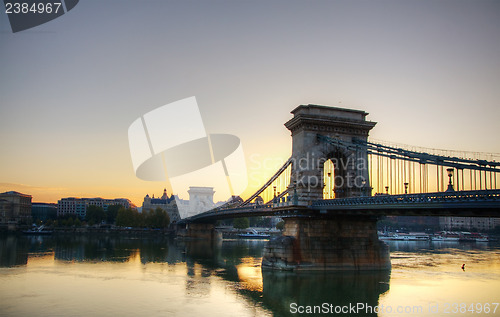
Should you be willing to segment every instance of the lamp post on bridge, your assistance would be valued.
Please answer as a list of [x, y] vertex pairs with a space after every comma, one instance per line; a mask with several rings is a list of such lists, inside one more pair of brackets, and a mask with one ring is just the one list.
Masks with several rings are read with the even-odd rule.
[[454, 169], [453, 168], [449, 168], [447, 169], [449, 180], [448, 188], [447, 188], [446, 192], [450, 192], [455, 191], [453, 187], [452, 181]]
[[405, 190], [405, 194], [409, 193], [408, 192], [408, 189], [409, 183], [405, 182], [404, 184]]
[[372, 188], [370, 187], [365, 179], [364, 178], [362, 182], [362, 186], [361, 193], [362, 191], [362, 196], [371, 196], [370, 192]]

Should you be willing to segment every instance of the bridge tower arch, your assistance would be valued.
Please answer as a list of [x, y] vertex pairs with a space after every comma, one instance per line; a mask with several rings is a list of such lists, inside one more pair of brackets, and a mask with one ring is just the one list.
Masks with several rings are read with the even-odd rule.
[[366, 142], [370, 131], [377, 123], [365, 120], [368, 113], [364, 111], [309, 104], [310, 105], [301, 105], [290, 112], [295, 116], [284, 124], [291, 131], [292, 139], [292, 161], [291, 186], [295, 186], [300, 204], [308, 204], [313, 201], [323, 198], [323, 188], [325, 184], [323, 169], [326, 161], [331, 160], [334, 167], [334, 190], [336, 198], [340, 198], [371, 195], [367, 152], [362, 148], [353, 149], [322, 141], [319, 135], [346, 142], [352, 142], [355, 138]]

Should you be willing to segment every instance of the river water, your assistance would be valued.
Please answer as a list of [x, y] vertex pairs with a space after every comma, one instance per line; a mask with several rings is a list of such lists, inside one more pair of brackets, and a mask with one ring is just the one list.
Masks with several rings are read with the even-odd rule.
[[[261, 272], [260, 264], [265, 240], [226, 240], [211, 244], [204, 241], [179, 241], [163, 238], [145, 238], [98, 236], [43, 236], [35, 237], [10, 235], [0, 237], [0, 316], [500, 316], [500, 285], [500, 245], [489, 243], [444, 243], [388, 241], [391, 251], [392, 270], [383, 272], [357, 272], [313, 273]], [[465, 270], [460, 269], [465, 262]]]

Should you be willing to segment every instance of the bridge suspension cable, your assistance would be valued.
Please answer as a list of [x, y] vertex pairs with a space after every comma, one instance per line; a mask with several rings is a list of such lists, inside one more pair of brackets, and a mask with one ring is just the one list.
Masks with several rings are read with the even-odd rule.
[[[500, 162], [483, 159], [484, 157], [493, 158], [500, 157], [500, 154], [442, 150], [435, 150], [444, 153], [462, 153], [462, 157], [433, 154], [411, 150], [400, 147], [394, 147], [383, 144], [355, 139], [350, 142], [318, 135], [319, 140], [351, 151], [364, 152], [368, 158], [368, 162], [370, 186], [379, 194], [388, 194], [421, 193], [432, 191], [438, 192], [447, 190], [450, 184], [457, 191], [470, 190], [497, 189], [497, 176], [500, 171]], [[466, 157], [465, 153], [473, 153], [475, 158]], [[476, 159], [481, 153], [481, 159]]]
[[279, 199], [284, 196], [288, 193], [288, 187], [290, 182], [291, 174], [291, 168], [292, 158], [289, 158], [277, 171], [267, 182], [252, 195], [238, 206], [245, 206], [251, 202], [260, 195], [264, 192], [263, 198], [265, 204], [272, 200], [276, 195]]
[[399, 148], [421, 153], [427, 153], [441, 156], [452, 157], [468, 158], [474, 160], [500, 161], [500, 153], [485, 152], [475, 151], [471, 151], [447, 149], [441, 149], [426, 147], [397, 143], [378, 139], [370, 138], [371, 142], [377, 144], [381, 144], [389, 147], [398, 149]]

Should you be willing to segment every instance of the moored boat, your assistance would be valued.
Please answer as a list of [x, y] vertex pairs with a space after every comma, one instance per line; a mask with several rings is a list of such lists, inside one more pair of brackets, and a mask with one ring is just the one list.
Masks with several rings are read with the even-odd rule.
[[455, 241], [455, 242], [459, 241], [460, 237], [458, 233], [450, 232], [443, 231], [443, 232], [438, 233], [435, 235], [431, 237], [431, 241], [439, 241], [443, 242], [444, 241], [448, 241], [452, 242]]
[[383, 236], [379, 236], [379, 239], [384, 240], [406, 241], [428, 241], [429, 239], [429, 235], [425, 233], [395, 233], [397, 234]]
[[431, 237], [431, 241], [444, 241], [467, 242], [489, 242], [490, 240], [488, 236], [484, 234], [477, 233], [463, 232], [457, 233], [459, 232], [452, 232], [445, 231], [437, 233]]
[[22, 232], [23, 234], [32, 235], [49, 235], [53, 233], [53, 231], [49, 230], [45, 230], [44, 224], [39, 227], [35, 227], [31, 229], [23, 231]]
[[483, 236], [476, 238], [476, 240], [474, 241], [479, 242], [489, 242], [489, 237], [487, 236]]
[[249, 229], [251, 230], [248, 230], [244, 233], [238, 234], [238, 237], [242, 238], [251, 239], [266, 239], [270, 237], [270, 234], [263, 233], [259, 233], [258, 231], [254, 229]]

